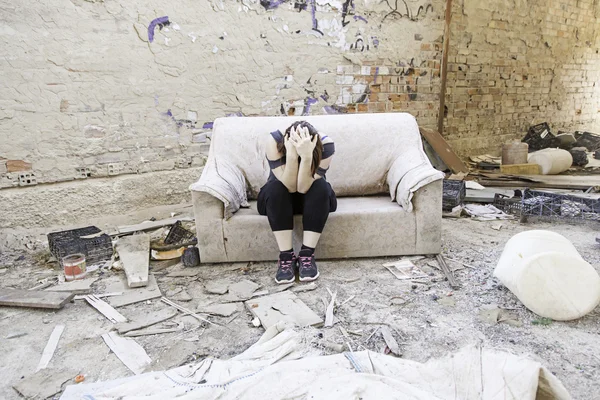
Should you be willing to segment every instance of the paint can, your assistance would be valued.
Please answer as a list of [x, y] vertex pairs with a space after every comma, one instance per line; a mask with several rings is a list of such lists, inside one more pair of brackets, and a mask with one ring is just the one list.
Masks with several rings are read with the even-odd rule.
[[68, 255], [62, 259], [62, 263], [64, 268], [64, 272], [66, 281], [71, 281], [75, 280], [82, 279], [86, 276], [86, 258], [84, 254], [77, 253], [77, 254]]

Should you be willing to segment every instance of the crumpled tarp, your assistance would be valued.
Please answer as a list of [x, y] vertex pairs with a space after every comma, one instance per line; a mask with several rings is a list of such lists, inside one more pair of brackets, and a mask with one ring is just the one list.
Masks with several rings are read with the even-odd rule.
[[268, 329], [260, 340], [243, 353], [229, 360], [207, 358], [202, 361], [166, 371], [146, 373], [113, 381], [68, 386], [60, 400], [161, 400], [174, 398], [187, 400], [196, 399], [310, 399], [345, 400], [350, 399], [457, 400], [484, 400], [572, 399], [561, 382], [539, 363], [525, 357], [475, 346], [466, 347], [455, 354], [421, 363], [369, 351], [352, 352], [327, 356], [306, 356], [307, 345], [302, 341], [302, 335], [289, 325], [280, 323]]

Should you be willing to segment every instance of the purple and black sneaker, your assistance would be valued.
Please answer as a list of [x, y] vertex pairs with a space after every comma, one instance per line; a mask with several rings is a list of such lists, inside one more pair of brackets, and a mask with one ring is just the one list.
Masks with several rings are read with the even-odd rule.
[[281, 252], [279, 257], [278, 264], [278, 268], [275, 279], [278, 284], [291, 283], [295, 281], [295, 267], [297, 260], [293, 252]]
[[298, 257], [299, 261], [299, 280], [303, 282], [312, 281], [316, 280], [319, 276], [319, 272], [315, 260], [314, 254], [309, 250], [301, 250]]

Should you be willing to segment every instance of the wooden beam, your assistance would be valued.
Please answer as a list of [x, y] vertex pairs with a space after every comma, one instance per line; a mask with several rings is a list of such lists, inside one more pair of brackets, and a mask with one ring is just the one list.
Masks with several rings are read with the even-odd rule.
[[452, 13], [452, 0], [446, 0], [446, 7], [444, 31], [443, 51], [441, 69], [441, 81], [440, 102], [438, 120], [438, 131], [441, 135], [443, 132], [443, 125], [445, 110], [445, 101], [447, 77], [447, 72], [448, 56], [450, 36], [450, 28]]
[[72, 293], [52, 292], [28, 290], [23, 290], [7, 288], [0, 288], [0, 305], [37, 308], [60, 309], [76, 295]]
[[438, 131], [422, 128], [420, 128], [420, 132], [446, 165], [454, 173], [461, 173], [469, 172], [468, 168], [460, 158], [454, 152]]

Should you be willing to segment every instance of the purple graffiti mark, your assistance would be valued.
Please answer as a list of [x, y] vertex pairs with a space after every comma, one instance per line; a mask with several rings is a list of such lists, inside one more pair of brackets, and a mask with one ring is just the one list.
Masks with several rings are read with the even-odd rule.
[[323, 36], [324, 36], [323, 32], [318, 29], [318, 22], [316, 16], [316, 0], [311, 0], [311, 8], [312, 26], [312, 30], [313, 30], [319, 33]]
[[377, 38], [378, 37], [373, 37], [372, 40], [373, 46], [376, 48], [378, 48], [380, 42], [379, 41]]
[[171, 25], [168, 16], [163, 16], [152, 20], [148, 27], [148, 40], [152, 43], [154, 39], [154, 31], [156, 26], [158, 25], [160, 31], [165, 26]]
[[353, 17], [355, 21], [361, 20], [362, 21], [366, 23], [368, 23], [367, 19], [365, 19], [365, 18], [361, 16], [356, 15]]
[[328, 91], [324, 90], [324, 94], [319, 97], [325, 101], [328, 101], [329, 97], [330, 97], [327, 92]]
[[304, 109], [302, 115], [305, 116], [310, 115], [310, 109], [312, 105], [318, 102], [318, 99], [310, 97], [309, 97], [305, 99], [305, 104]]
[[226, 114], [226, 117], [241, 117], [246, 116], [240, 111], [236, 111], [238, 112]]
[[205, 129], [213, 129], [214, 122], [207, 122], [203, 124], [202, 128]]
[[323, 109], [327, 114], [340, 114], [345, 113], [345, 110], [340, 107], [336, 105], [332, 105], [334, 106], [324, 106]]
[[261, 0], [260, 3], [265, 9], [266, 11], [271, 10], [276, 8], [283, 3], [284, 3], [285, 0]]
[[377, 80], [379, 72], [379, 67], [376, 67], [376, 68], [374, 76], [374, 84], [378, 83], [377, 82]]

